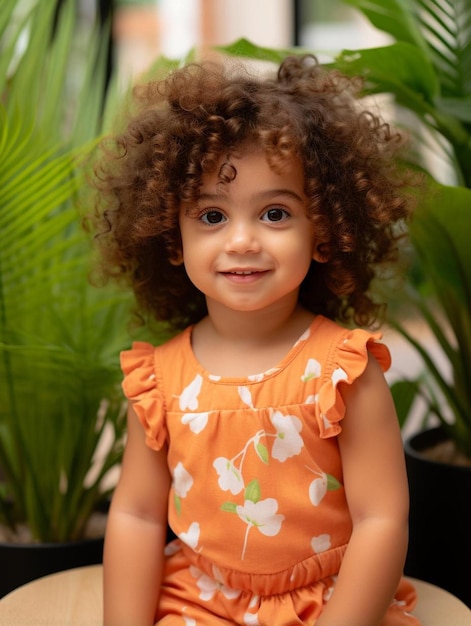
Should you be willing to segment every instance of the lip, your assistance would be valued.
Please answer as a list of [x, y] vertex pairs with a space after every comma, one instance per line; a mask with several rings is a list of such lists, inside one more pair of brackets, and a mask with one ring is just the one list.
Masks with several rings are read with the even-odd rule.
[[249, 272], [254, 273], [268, 271], [267, 266], [257, 265], [232, 265], [220, 263], [219, 270], [222, 273], [247, 273]]
[[259, 274], [265, 273], [269, 270], [261, 268], [245, 267], [247, 268], [233, 268], [225, 270], [220, 271], [221, 274], [242, 276], [246, 275]]
[[236, 268], [228, 270], [223, 271], [219, 272], [224, 276], [233, 282], [240, 283], [248, 283], [253, 282], [257, 280], [269, 271], [264, 269], [248, 268]]

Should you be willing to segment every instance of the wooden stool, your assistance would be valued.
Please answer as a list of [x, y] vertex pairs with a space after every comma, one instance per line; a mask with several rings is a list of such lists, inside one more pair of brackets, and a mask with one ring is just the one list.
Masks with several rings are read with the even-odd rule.
[[[0, 600], [0, 626], [102, 626], [102, 565], [95, 565], [61, 572], [35, 580], [9, 593]], [[419, 618], [424, 626], [471, 626], [471, 610], [461, 601], [446, 591], [431, 584], [410, 578], [417, 590], [418, 602], [414, 614]]]

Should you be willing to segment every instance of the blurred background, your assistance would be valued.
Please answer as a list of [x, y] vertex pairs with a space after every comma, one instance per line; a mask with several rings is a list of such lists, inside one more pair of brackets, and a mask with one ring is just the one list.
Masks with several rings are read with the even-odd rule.
[[385, 44], [385, 35], [374, 29], [358, 12], [335, 0], [196, 0], [78, 0], [84, 22], [92, 23], [98, 10], [101, 22], [111, 19], [110, 63], [115, 64], [123, 78], [136, 77], [148, 68], [158, 55], [162, 54], [171, 58], [182, 58], [195, 48], [202, 55], [210, 55], [214, 46], [227, 44], [244, 37], [262, 46], [273, 47], [288, 47], [297, 45], [322, 52], [329, 56], [342, 48], [355, 48]]

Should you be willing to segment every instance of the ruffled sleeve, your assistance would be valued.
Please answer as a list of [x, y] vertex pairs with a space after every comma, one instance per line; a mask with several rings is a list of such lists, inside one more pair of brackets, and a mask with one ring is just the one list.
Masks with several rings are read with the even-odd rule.
[[391, 364], [391, 358], [389, 350], [386, 345], [376, 342], [382, 338], [382, 333], [372, 333], [359, 328], [354, 330], [345, 330], [334, 343], [331, 350], [318, 396], [318, 409], [317, 418], [321, 438], [327, 438], [335, 436], [341, 432], [340, 422], [344, 417], [346, 409], [343, 399], [338, 389], [338, 383], [343, 382], [350, 385], [365, 371], [368, 361], [368, 352], [374, 355], [383, 371], [387, 371]]
[[124, 376], [122, 386], [125, 396], [130, 400], [134, 401], [134, 408], [139, 419], [144, 428], [146, 436], [146, 445], [155, 450], [160, 450], [167, 437], [167, 430], [165, 424], [165, 406], [163, 396], [157, 385], [154, 361], [154, 348], [151, 344], [143, 342], [135, 342], [130, 350], [121, 353], [121, 366]]

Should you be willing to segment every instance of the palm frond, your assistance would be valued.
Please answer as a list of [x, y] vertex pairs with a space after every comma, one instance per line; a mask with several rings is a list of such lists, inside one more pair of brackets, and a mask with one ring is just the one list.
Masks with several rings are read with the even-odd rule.
[[[435, 86], [433, 90], [420, 88], [423, 82], [415, 71], [414, 84], [408, 80], [406, 84], [417, 91], [415, 96], [397, 88], [398, 81], [384, 80], [384, 75], [377, 72], [378, 64], [373, 62], [367, 50], [355, 51], [363, 61], [363, 68], [357, 63], [349, 65], [348, 60], [352, 52], [342, 54], [339, 59], [343, 70], [349, 73], [362, 72], [374, 92], [391, 92], [400, 104], [418, 113], [421, 122], [429, 125], [446, 138], [452, 147], [460, 178], [466, 186], [471, 187], [471, 149], [469, 139], [471, 125], [471, 2], [448, 0], [441, 2], [434, 0], [342, 0], [347, 4], [356, 7], [379, 29], [393, 36], [396, 42], [410, 45], [415, 53], [428, 60], [429, 66], [428, 72], [433, 74]], [[421, 109], [416, 105], [421, 97], [426, 105]], [[393, 53], [393, 47], [385, 47], [385, 54]]]
[[[102, 484], [105, 474], [121, 460], [125, 424], [120, 387], [119, 352], [132, 341], [126, 325], [133, 303], [129, 295], [110, 286], [97, 291], [88, 281], [92, 258], [91, 242], [82, 227], [77, 195], [84, 183], [82, 163], [98, 139], [104, 124], [106, 46], [97, 27], [84, 35], [87, 56], [77, 55], [77, 24], [75, 0], [65, 0], [56, 20], [54, 1], [35, 0], [30, 12], [9, 24], [3, 16], [12, 15], [17, 2], [4, 0], [0, 20], [0, 44], [8, 60], [0, 63], [0, 85], [6, 95], [0, 105], [0, 291], [0, 463], [3, 478], [0, 487], [0, 518], [12, 524], [26, 521], [37, 539], [51, 541], [78, 539], [94, 507], [110, 489]], [[101, 458], [104, 432], [110, 436], [105, 455]], [[85, 481], [97, 462], [96, 480]], [[20, 36], [28, 42], [24, 50], [17, 46]], [[69, 82], [71, 68], [79, 83]]]

